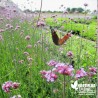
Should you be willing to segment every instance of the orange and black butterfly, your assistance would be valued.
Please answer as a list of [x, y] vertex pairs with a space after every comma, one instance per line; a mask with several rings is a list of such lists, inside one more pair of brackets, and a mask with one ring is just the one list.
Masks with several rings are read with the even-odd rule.
[[50, 26], [52, 37], [52, 39], [55, 45], [61, 45], [65, 43], [71, 36], [70, 32], [69, 34], [68, 32], [64, 37], [60, 39], [56, 33], [56, 31]]

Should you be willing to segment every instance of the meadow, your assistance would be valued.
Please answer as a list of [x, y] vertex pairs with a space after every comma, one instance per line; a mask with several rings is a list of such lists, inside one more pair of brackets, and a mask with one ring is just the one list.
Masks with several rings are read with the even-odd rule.
[[[86, 23], [84, 19], [76, 19], [62, 18], [60, 17], [56, 18], [52, 17], [38, 20], [37, 16], [29, 19], [18, 17], [5, 19], [5, 17], [1, 17], [0, 20], [0, 98], [95, 98], [96, 96], [96, 92], [92, 95], [81, 95], [77, 94], [80, 92], [74, 90], [71, 86], [77, 79], [80, 85], [81, 83], [90, 84], [96, 84], [96, 41], [96, 35], [95, 37], [96, 31], [96, 20], [92, 19], [88, 19], [87, 18]], [[61, 39], [65, 34], [69, 33], [68, 32], [72, 33], [72, 35], [66, 42], [66, 43], [60, 46], [55, 45], [52, 40], [51, 30], [50, 30], [49, 26], [52, 26], [55, 30], [56, 28], [57, 33]]]

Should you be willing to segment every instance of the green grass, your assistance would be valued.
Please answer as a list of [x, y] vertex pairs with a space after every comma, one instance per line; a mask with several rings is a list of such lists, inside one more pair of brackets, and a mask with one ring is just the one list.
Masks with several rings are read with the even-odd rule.
[[[90, 20], [78, 19], [71, 20], [66, 18], [61, 18], [63, 19], [59, 18], [57, 19], [57, 23], [53, 20], [55, 19], [50, 18], [46, 19], [46, 21], [49, 26], [51, 26], [61, 29], [59, 30], [68, 31], [74, 31], [76, 34], [78, 30], [80, 32], [80, 36], [81, 36], [90, 40], [95, 41], [96, 39], [96, 34], [95, 36], [96, 32], [96, 21], [94, 19]], [[73, 22], [75, 21], [78, 23]]]

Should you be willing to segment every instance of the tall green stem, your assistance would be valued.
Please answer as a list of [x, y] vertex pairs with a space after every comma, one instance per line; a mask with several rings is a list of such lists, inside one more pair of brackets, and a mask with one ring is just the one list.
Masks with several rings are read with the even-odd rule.
[[65, 98], [65, 85], [66, 87], [65, 80], [65, 74], [64, 76], [64, 80], [63, 83], [64, 81], [63, 86], [63, 98]]

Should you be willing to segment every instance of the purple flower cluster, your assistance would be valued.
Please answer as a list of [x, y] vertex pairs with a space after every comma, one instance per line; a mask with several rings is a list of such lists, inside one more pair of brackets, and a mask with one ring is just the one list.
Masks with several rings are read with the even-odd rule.
[[59, 62], [53, 61], [55, 60], [50, 60], [47, 64], [50, 66], [54, 66]]
[[37, 27], [41, 27], [45, 26], [45, 22], [43, 21], [39, 21], [38, 20]]
[[47, 64], [49, 65], [47, 66], [51, 66], [55, 67], [51, 70], [47, 71], [44, 70], [39, 73], [41, 73], [43, 78], [47, 80], [49, 82], [53, 82], [58, 78], [56, 74], [54, 73], [59, 73], [63, 75], [73, 76], [73, 72], [72, 71], [74, 70], [72, 66], [70, 65], [66, 65], [65, 63], [61, 63], [57, 62], [54, 60], [50, 60]]
[[49, 82], [54, 82], [57, 78], [57, 76], [54, 72], [50, 71], [46, 71], [44, 70], [39, 73], [41, 73], [43, 78], [44, 78]]
[[76, 78], [77, 79], [87, 76], [91, 77], [95, 75], [96, 75], [97, 71], [98, 70], [94, 67], [89, 68], [89, 71], [88, 72], [84, 71], [84, 68], [82, 68], [76, 71], [75, 79]]
[[72, 58], [73, 56], [73, 55], [72, 51], [68, 51], [66, 55], [68, 57]]
[[84, 71], [84, 68], [82, 68], [78, 70], [77, 69], [75, 77], [76, 79], [81, 78], [85, 76], [87, 76], [87, 72]]
[[9, 81], [5, 82], [2, 86], [2, 90], [3, 88], [4, 92], [8, 92], [6, 93], [10, 92], [11, 89], [17, 89], [19, 87], [20, 83]]
[[89, 69], [88, 76], [92, 77], [92, 76], [96, 75], [97, 71], [97, 68], [93, 67], [92, 67], [90, 68]]
[[[48, 71], [42, 70], [44, 71], [39, 72], [41, 73], [43, 78], [47, 80], [49, 82], [53, 82], [58, 78], [56, 74], [54, 73], [57, 73], [68, 76], [74, 77], [76, 79], [82, 78], [86, 76], [91, 76], [89, 77], [96, 75], [97, 71], [98, 70], [94, 67], [89, 68], [89, 72], [87, 72], [83, 69], [85, 68], [81, 68], [78, 70], [76, 70], [76, 73], [73, 73], [74, 69], [72, 65], [67, 64], [58, 62], [54, 60], [50, 60], [47, 64], [48, 66], [52, 66], [54, 68]], [[71, 52], [67, 52], [70, 54], [67, 56], [71, 56], [71, 58], [73, 54]]]
[[63, 66], [58, 66], [56, 71], [61, 74], [64, 75], [73, 76], [74, 75], [73, 72], [74, 69], [73, 68], [71, 65], [65, 65]]
[[89, 5], [86, 3], [84, 3], [85, 8], [87, 6]]

